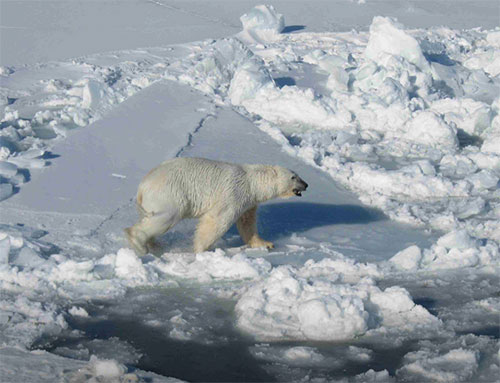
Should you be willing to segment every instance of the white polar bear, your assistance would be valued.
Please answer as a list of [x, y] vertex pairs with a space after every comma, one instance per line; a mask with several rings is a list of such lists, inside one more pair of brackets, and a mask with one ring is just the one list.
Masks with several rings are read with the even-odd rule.
[[238, 230], [244, 242], [251, 247], [263, 247], [272, 248], [273, 244], [260, 238], [257, 233], [256, 212], [259, 203], [278, 197], [286, 198], [295, 195], [299, 196], [309, 186], [293, 172], [280, 166], [262, 165], [241, 165], [198, 158], [175, 158], [164, 162], [149, 172], [139, 185], [137, 196], [137, 206], [142, 218], [134, 226], [124, 229], [128, 240], [138, 254], [143, 255], [153, 247], [155, 237], [166, 232], [183, 218], [200, 218], [194, 238], [194, 251], [198, 253], [206, 250], [236, 222]]

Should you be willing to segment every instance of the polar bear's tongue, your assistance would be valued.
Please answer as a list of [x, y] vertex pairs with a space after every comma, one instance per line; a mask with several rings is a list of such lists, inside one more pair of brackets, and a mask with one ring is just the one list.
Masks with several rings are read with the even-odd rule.
[[294, 194], [297, 196], [302, 196], [301, 191], [297, 189], [293, 189]]

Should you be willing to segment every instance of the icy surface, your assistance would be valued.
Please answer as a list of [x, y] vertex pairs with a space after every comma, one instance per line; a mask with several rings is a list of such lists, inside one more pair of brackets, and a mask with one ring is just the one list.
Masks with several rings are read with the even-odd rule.
[[[495, 381], [500, 371], [498, 352], [500, 206], [499, 201], [500, 158], [499, 31], [489, 24], [491, 6], [484, 3], [484, 25], [466, 25], [455, 15], [460, 11], [473, 23], [478, 8], [461, 2], [451, 7], [447, 2], [409, 2], [404, 7], [390, 2], [334, 2], [335, 16], [359, 20], [346, 29], [331, 24], [321, 7], [279, 2], [275, 6], [189, 3], [147, 2], [172, 21], [203, 24], [191, 33], [173, 26], [168, 40], [131, 40], [111, 47], [119, 51], [90, 55], [86, 45], [79, 53], [87, 56], [57, 61], [77, 53], [54, 54], [51, 61], [32, 64], [25, 53], [25, 64], [0, 67], [0, 318], [1, 372], [3, 380], [22, 377], [23, 381], [173, 381], [135, 367], [181, 378], [222, 380], [343, 381]], [[229, 161], [275, 163], [295, 169], [311, 186], [302, 199], [271, 203], [260, 208], [260, 231], [277, 245], [274, 251], [244, 248], [234, 229], [217, 242], [215, 250], [194, 255], [189, 248], [195, 223], [186, 220], [160, 240], [160, 252], [140, 258], [124, 243], [122, 229], [135, 221], [134, 194], [139, 179], [158, 162], [176, 156], [200, 156]], [[216, 39], [187, 43], [209, 35], [202, 31], [208, 25]], [[143, 12], [146, 6], [131, 1], [122, 7], [130, 13], [135, 5]], [[245, 369], [240, 375], [234, 355], [242, 356]], [[109, 50], [108, 37], [91, 52]], [[451, 14], [428, 27], [434, 15]], [[2, 42], [15, 32], [3, 27]], [[298, 16], [318, 22], [306, 27]], [[174, 368], [164, 360], [178, 358]], [[297, 23], [286, 26], [283, 15]], [[83, 6], [83, 15], [96, 9]], [[148, 9], [148, 20], [158, 20]], [[8, 1], [7, 12], [17, 5]], [[139, 19], [132, 11], [126, 18]]]

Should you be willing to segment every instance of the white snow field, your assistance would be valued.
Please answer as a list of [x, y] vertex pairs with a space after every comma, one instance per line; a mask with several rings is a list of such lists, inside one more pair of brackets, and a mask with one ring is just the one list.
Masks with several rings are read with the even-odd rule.
[[[253, 1], [10, 1], [0, 0], [0, 382], [171, 382], [182, 381], [421, 382], [495, 382], [500, 374], [499, 328], [500, 314], [499, 262], [500, 258], [500, 52], [499, 3], [492, 1], [275, 1], [269, 6]], [[275, 163], [293, 169], [310, 185], [303, 197], [272, 201], [259, 208], [259, 232], [277, 246], [272, 250], [246, 248], [233, 227], [211, 250], [197, 255], [190, 250], [195, 221], [183, 221], [160, 239], [163, 251], [140, 258], [127, 245], [122, 230], [137, 220], [134, 197], [138, 183], [149, 170], [163, 160], [179, 156], [203, 157], [240, 163]]]

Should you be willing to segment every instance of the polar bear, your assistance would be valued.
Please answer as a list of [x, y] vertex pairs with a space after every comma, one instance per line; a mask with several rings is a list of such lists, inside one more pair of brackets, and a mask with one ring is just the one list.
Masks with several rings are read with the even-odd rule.
[[153, 246], [155, 237], [165, 233], [181, 220], [185, 218], [199, 218], [193, 245], [195, 253], [204, 252], [236, 222], [238, 230], [244, 242], [251, 247], [263, 247], [272, 248], [273, 244], [260, 238], [257, 232], [256, 213], [258, 204], [277, 197], [285, 198], [300, 195], [309, 186], [295, 173], [281, 166], [247, 164], [241, 165], [199, 158], [175, 158], [164, 162], [149, 172], [139, 184], [136, 201], [141, 218], [134, 226], [124, 229], [129, 242], [138, 254], [145, 255]]

